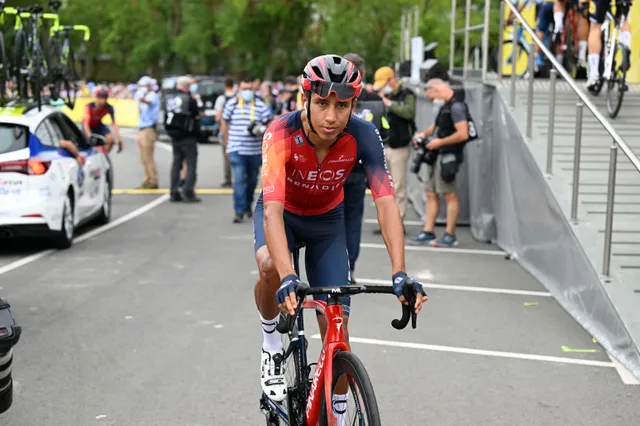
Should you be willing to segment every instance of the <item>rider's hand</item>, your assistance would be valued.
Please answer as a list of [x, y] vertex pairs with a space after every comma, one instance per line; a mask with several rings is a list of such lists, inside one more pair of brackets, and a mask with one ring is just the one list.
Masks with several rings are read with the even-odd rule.
[[297, 307], [296, 287], [301, 284], [298, 276], [294, 274], [290, 274], [283, 278], [281, 282], [281, 285], [276, 294], [276, 299], [280, 310], [284, 313], [288, 313], [293, 316]]
[[77, 161], [80, 166], [81, 167], [83, 167], [85, 165], [86, 161], [86, 159], [84, 155], [79, 153], [77, 157], [76, 158]]
[[[409, 278], [406, 273], [402, 272], [395, 273], [392, 278], [393, 280], [393, 289], [394, 293], [399, 299], [401, 303], [406, 304], [408, 303], [403, 294], [403, 289], [406, 282]], [[419, 313], [422, 308], [423, 303], [427, 301], [428, 297], [424, 291], [421, 283], [413, 279], [414, 289], [416, 293], [416, 300], [414, 308], [416, 314]]]
[[121, 152], [122, 151], [124, 147], [124, 143], [123, 143], [122, 139], [118, 139], [118, 148], [119, 146], [118, 152]]

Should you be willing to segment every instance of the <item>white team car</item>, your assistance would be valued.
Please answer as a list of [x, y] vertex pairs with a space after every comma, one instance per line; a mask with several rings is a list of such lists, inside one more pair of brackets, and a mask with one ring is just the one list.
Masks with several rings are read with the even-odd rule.
[[[104, 144], [104, 139], [94, 138], [88, 139], [62, 111], [53, 107], [43, 106], [40, 112], [38, 108], [14, 107], [0, 108], [0, 244], [6, 245], [9, 237], [51, 237], [58, 248], [67, 248], [72, 245], [75, 228], [92, 220], [104, 225], [111, 219], [111, 191], [113, 180], [113, 173], [109, 159], [100, 147]], [[60, 139], [71, 140], [86, 158], [84, 168], [74, 159], [67, 150], [60, 148]]]

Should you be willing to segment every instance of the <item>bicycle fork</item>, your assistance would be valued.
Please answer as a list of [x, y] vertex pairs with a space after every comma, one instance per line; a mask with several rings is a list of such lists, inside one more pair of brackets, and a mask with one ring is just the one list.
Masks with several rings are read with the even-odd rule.
[[606, 45], [606, 51], [604, 70], [602, 79], [609, 80], [611, 77], [614, 58], [614, 54], [617, 37], [618, 28], [614, 24], [612, 36], [609, 33], [609, 27], [607, 24], [607, 27], [603, 28], [607, 40]]

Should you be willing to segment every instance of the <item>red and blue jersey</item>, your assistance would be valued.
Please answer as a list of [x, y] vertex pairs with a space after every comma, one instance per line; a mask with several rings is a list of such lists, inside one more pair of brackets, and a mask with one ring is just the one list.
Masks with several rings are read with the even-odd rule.
[[304, 133], [301, 116], [302, 111], [296, 111], [281, 116], [271, 124], [265, 133], [262, 148], [263, 158], [262, 175], [263, 199], [265, 204], [271, 201], [283, 202], [285, 210], [298, 215], [305, 216], [321, 214], [332, 210], [342, 202], [344, 197], [343, 184], [357, 161], [362, 162], [374, 200], [394, 193], [391, 177], [386, 166], [382, 142], [378, 131], [373, 124], [352, 115], [344, 134], [331, 146], [328, 154], [321, 164], [318, 163], [314, 146], [309, 141]]
[[88, 123], [90, 128], [96, 128], [102, 124], [102, 119], [107, 115], [111, 116], [112, 123], [116, 124], [115, 123], [115, 114], [113, 106], [108, 103], [106, 103], [104, 107], [99, 110], [95, 102], [90, 102], [85, 107], [84, 114], [83, 123]]

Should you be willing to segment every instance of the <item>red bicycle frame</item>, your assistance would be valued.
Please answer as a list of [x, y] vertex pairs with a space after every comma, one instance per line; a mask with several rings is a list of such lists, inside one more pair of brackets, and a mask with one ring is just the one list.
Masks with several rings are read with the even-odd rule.
[[325, 401], [327, 417], [332, 413], [331, 404], [331, 386], [333, 379], [333, 358], [336, 351], [350, 351], [349, 347], [345, 339], [342, 327], [343, 323], [343, 311], [342, 304], [328, 305], [323, 301], [311, 300], [306, 300], [303, 305], [303, 309], [313, 309], [321, 313], [327, 321], [327, 329], [321, 352], [315, 370], [306, 407], [306, 418], [307, 426], [316, 426], [319, 420], [321, 411], [320, 403], [323, 390], [325, 394]]

